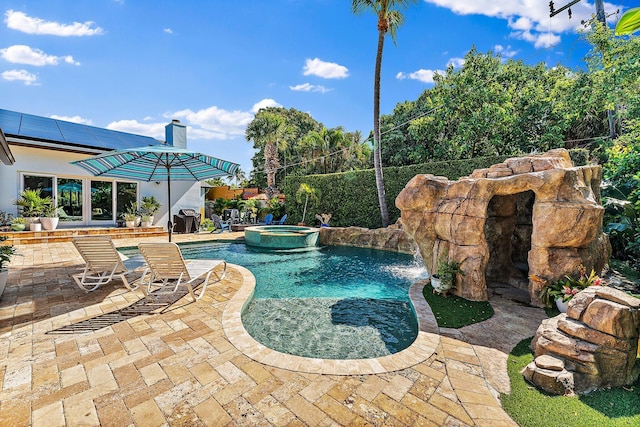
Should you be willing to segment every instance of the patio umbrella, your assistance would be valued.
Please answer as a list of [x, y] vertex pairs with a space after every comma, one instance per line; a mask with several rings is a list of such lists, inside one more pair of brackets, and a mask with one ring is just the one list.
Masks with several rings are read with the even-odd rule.
[[167, 181], [169, 219], [168, 223], [169, 241], [171, 241], [172, 228], [171, 203], [171, 181], [197, 181], [226, 176], [233, 175], [239, 166], [238, 164], [216, 158], [200, 153], [172, 146], [161, 145], [157, 146], [150, 146], [113, 151], [83, 160], [70, 162], [87, 170], [96, 176], [110, 177], [146, 181]]

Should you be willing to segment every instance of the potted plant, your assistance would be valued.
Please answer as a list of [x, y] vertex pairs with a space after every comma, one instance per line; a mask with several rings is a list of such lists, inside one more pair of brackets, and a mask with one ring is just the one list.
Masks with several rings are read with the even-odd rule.
[[0, 211], [0, 231], [9, 231], [10, 228], [14, 218], [13, 215], [4, 211]]
[[539, 296], [543, 304], [550, 308], [555, 304], [559, 311], [564, 314], [567, 310], [569, 301], [580, 291], [590, 286], [598, 286], [603, 285], [603, 280], [595, 274], [593, 268], [588, 276], [586, 273], [586, 268], [581, 264], [576, 273], [565, 274], [562, 278], [550, 282], [533, 275], [529, 277], [533, 280], [544, 284], [540, 292]]
[[40, 219], [42, 226], [45, 230], [56, 230], [59, 221], [58, 208], [53, 203], [49, 203], [51, 204], [45, 205], [42, 213], [42, 217]]
[[437, 272], [431, 276], [431, 284], [433, 288], [433, 292], [446, 296], [451, 289], [455, 289], [456, 280], [457, 274], [464, 275], [464, 273], [460, 268], [459, 262], [443, 260], [438, 265]]
[[24, 231], [26, 227], [27, 222], [25, 218], [21, 217], [16, 217], [12, 219], [11, 224], [11, 229], [14, 231]]
[[153, 221], [153, 217], [147, 214], [142, 214], [141, 217], [141, 227], [146, 228], [151, 227]]
[[151, 226], [154, 220], [154, 216], [158, 211], [161, 205], [157, 199], [153, 196], [143, 196], [140, 206], [140, 210], [143, 218], [145, 215], [149, 217], [148, 226]]
[[[0, 243], [0, 297], [0, 299], [4, 291], [8, 278], [8, 264], [15, 252], [15, 248], [13, 246]], [[8, 239], [4, 236], [0, 236], [0, 242], [6, 241], [4, 240]]]
[[132, 202], [123, 214], [123, 218], [125, 222], [127, 228], [131, 228], [136, 227], [138, 222], [138, 218], [137, 203]]
[[51, 197], [41, 197], [41, 189], [24, 189], [19, 195], [18, 199], [14, 200], [13, 204], [19, 207], [22, 216], [29, 219], [30, 231], [39, 231], [42, 226], [39, 222], [39, 218], [42, 214], [46, 206], [52, 203]]

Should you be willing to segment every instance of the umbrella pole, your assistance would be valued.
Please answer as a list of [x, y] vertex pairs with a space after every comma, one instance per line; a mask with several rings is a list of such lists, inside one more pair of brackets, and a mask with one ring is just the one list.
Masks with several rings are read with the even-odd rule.
[[170, 179], [170, 168], [171, 167], [167, 166], [167, 184], [168, 190], [167, 188], [168, 198], [168, 234], [169, 242], [171, 242], [172, 238], [172, 228], [173, 228], [171, 212], [172, 205], [171, 204], [171, 191], [170, 186], [171, 188]]

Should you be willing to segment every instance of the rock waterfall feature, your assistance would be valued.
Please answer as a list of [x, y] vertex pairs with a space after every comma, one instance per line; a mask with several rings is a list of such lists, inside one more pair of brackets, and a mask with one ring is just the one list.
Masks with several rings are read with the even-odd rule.
[[396, 206], [401, 210], [403, 230], [415, 240], [429, 273], [434, 273], [440, 260], [457, 261], [465, 275], [457, 275], [455, 294], [471, 300], [488, 300], [487, 283], [501, 282], [527, 291], [532, 305], [543, 306], [538, 296], [541, 285], [540, 281], [528, 279], [532, 274], [544, 280], [554, 280], [578, 269], [581, 264], [600, 273], [608, 261], [611, 252], [608, 237], [602, 232], [603, 209], [599, 190], [602, 174], [600, 165], [574, 166], [566, 149], [556, 149], [543, 154], [512, 158], [486, 169], [475, 170], [470, 176], [451, 181], [444, 177], [429, 175], [416, 175], [396, 198]]

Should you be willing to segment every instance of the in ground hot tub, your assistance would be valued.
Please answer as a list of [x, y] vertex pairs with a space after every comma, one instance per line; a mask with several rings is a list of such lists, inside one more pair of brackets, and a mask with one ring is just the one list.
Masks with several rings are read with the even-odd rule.
[[247, 245], [271, 249], [297, 249], [301, 248], [314, 247], [318, 245], [319, 229], [311, 227], [282, 225], [275, 226], [259, 226], [249, 227], [244, 230], [245, 236], [245, 242]]

